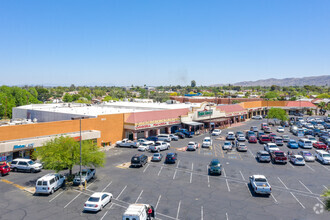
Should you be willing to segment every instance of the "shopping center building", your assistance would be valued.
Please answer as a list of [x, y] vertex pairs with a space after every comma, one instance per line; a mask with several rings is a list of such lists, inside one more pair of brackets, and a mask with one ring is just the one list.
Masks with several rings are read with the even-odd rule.
[[316, 106], [309, 102], [267, 101], [254, 101], [237, 104], [223, 105], [208, 102], [183, 104], [149, 103], [120, 102], [108, 103], [96, 105], [74, 104], [62, 103], [64, 104], [45, 104], [21, 106], [13, 109], [13, 123], [0, 125], [0, 160], [5, 160], [10, 161], [14, 158], [19, 157], [29, 157], [34, 150], [55, 137], [62, 136], [69, 136], [79, 140], [80, 138], [80, 127], [82, 132], [81, 139], [94, 141], [99, 146], [105, 146], [110, 145], [124, 138], [135, 140], [139, 138], [157, 135], [161, 133], [173, 133], [179, 128], [185, 128], [191, 131], [204, 131], [213, 128], [224, 128], [251, 118], [253, 115], [264, 115], [272, 107], [277, 107], [285, 109], [289, 113], [311, 110], [316, 112]]

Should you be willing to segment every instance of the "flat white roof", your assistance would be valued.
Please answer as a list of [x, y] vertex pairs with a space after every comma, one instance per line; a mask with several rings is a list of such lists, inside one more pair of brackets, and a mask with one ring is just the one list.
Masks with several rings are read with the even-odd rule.
[[111, 102], [113, 103], [91, 104], [67, 103], [43, 104], [34, 104], [17, 107], [15, 108], [21, 109], [41, 111], [59, 113], [74, 114], [79, 115], [90, 116], [95, 117], [99, 115], [104, 115], [122, 113], [128, 113], [150, 111], [159, 110], [174, 109], [178, 109], [194, 107], [200, 106], [200, 103], [193, 103], [187, 104], [181, 103], [177, 104], [157, 103], [150, 103], [128, 102]]

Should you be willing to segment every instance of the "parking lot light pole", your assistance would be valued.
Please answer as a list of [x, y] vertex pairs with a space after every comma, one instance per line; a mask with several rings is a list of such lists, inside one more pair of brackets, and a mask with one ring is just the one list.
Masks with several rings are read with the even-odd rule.
[[80, 141], [80, 183], [79, 187], [81, 191], [83, 189], [82, 184], [82, 141], [81, 126], [81, 116], [80, 119], [80, 139], [79, 137]]

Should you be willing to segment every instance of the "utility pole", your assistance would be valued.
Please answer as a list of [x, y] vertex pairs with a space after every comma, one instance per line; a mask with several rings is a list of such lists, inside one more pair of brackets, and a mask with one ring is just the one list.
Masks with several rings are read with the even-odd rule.
[[82, 188], [82, 136], [81, 132], [82, 134], [81, 127], [81, 116], [80, 119], [80, 183], [79, 187], [82, 191], [83, 186]]

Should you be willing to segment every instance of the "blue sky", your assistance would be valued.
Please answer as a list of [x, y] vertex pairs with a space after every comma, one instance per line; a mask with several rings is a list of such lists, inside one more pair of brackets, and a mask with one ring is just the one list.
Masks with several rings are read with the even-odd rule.
[[76, 0], [31, 0], [27, 1], [0, 1], [0, 69], [1, 77], [0, 84], [13, 85], [37, 84], [50, 85], [134, 85], [189, 85], [191, 80], [196, 80], [197, 85], [205, 85], [271, 78], [301, 77], [306, 76], [329, 75], [330, 65], [330, 1], [326, 0], [282, 0], [202, 0], [198, 1], [190, 0], [120, 0], [94, 1]]

